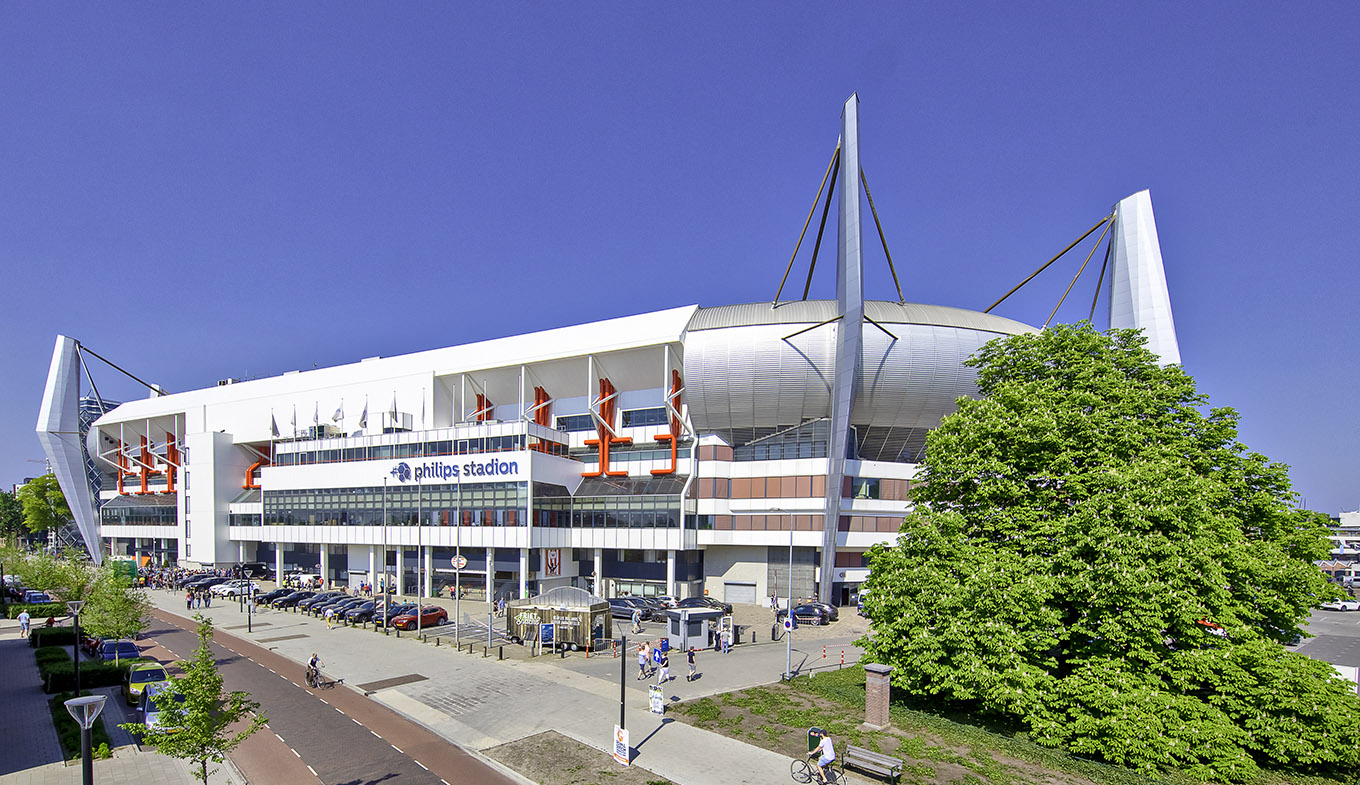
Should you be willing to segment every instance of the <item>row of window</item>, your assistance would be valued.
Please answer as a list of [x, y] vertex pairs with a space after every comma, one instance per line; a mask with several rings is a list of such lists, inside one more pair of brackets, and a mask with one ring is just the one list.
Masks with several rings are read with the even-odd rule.
[[358, 461], [415, 458], [522, 450], [527, 449], [561, 455], [567, 454], [567, 445], [521, 434], [455, 440], [444, 440], [391, 445], [375, 445], [279, 453], [275, 458], [274, 466], [286, 466]]
[[176, 526], [178, 522], [177, 511], [174, 506], [149, 506], [147, 507], [129, 507], [107, 508], [100, 510], [101, 525], [115, 526], [136, 525], [165, 526]]
[[[668, 414], [665, 407], [623, 410], [621, 414], [621, 427], [641, 427], [663, 425], [668, 424]], [[556, 429], [563, 432], [595, 431], [597, 427], [591, 414], [587, 414], [559, 416], [555, 418]]]
[[[698, 498], [741, 499], [812, 498], [824, 497], [826, 491], [824, 475], [742, 478], [699, 478], [696, 482]], [[901, 501], [907, 500], [911, 484], [910, 480], [846, 477], [842, 494], [848, 499], [884, 499]]]
[[[695, 517], [697, 530], [778, 531], [789, 531], [791, 521], [794, 531], [822, 531], [824, 517], [811, 515], [700, 515]], [[889, 533], [899, 531], [902, 523], [902, 517], [850, 516], [840, 516], [838, 531], [851, 532]]]

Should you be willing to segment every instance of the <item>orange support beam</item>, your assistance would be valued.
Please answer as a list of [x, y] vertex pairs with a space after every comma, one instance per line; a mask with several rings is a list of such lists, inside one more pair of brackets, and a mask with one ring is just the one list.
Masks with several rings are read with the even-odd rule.
[[166, 463], [167, 493], [176, 493], [175, 487], [177, 472], [177, 468], [180, 462], [179, 452], [172, 433], [166, 432]]
[[254, 474], [256, 470], [272, 464], [269, 456], [264, 456], [245, 469], [245, 484], [241, 487], [246, 490], [255, 489], [261, 488], [254, 480]]
[[632, 443], [632, 438], [614, 436], [606, 425], [613, 426], [615, 411], [616, 391], [609, 379], [602, 377], [599, 381], [600, 392], [599, 417], [602, 423], [597, 426], [598, 439], [585, 440], [584, 445], [597, 447], [599, 466], [596, 472], [583, 472], [582, 477], [617, 476], [627, 476], [627, 471], [609, 471], [609, 453], [611, 445], [627, 445]]
[[493, 406], [488, 397], [481, 393], [476, 393], [477, 410], [474, 417], [478, 421], [483, 421], [490, 420]]
[[[669, 442], [671, 458], [669, 469], [652, 469], [650, 474], [658, 476], [672, 474], [677, 471], [678, 461], [678, 443], [681, 430], [681, 423], [675, 415], [671, 414], [669, 418], [670, 432], [665, 434], [656, 435], [653, 440], [664, 443]], [[678, 410], [681, 402], [682, 379], [677, 371], [672, 368], [672, 385], [671, 392], [667, 399], [668, 404]]]

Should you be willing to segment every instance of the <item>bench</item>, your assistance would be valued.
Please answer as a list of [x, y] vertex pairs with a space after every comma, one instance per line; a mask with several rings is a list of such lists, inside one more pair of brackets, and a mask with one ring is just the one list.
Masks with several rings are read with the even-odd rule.
[[904, 760], [863, 748], [852, 746], [847, 746], [842, 757], [842, 765], [856, 768], [886, 778], [896, 783], [901, 774]]

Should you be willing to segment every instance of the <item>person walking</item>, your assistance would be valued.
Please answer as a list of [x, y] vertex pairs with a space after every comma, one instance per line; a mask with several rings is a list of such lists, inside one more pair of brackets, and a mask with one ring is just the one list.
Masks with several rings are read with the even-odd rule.
[[690, 647], [686, 654], [688, 669], [687, 682], [692, 682], [697, 676], [696, 655], [696, 651], [694, 647]]
[[639, 608], [634, 608], [631, 617], [634, 634], [641, 634], [641, 612]]
[[639, 671], [637, 678], [639, 680], [647, 678], [647, 671], [649, 660], [649, 656], [647, 650], [647, 644], [644, 643], [638, 646], [638, 652], [637, 656]]
[[22, 610], [17, 618], [20, 624], [20, 636], [25, 638], [30, 636], [31, 617], [27, 610]]
[[186, 592], [186, 610], [192, 610], [194, 601], [194, 594], [191, 589], [190, 591]]
[[333, 629], [333, 625], [335, 614], [335, 609], [332, 607], [328, 607], [324, 614], [328, 629]]
[[670, 679], [669, 668], [669, 657], [663, 651], [658, 671], [658, 685], [667, 683]]
[[211, 599], [212, 595], [211, 591], [204, 591], [203, 594], [203, 607], [207, 608], [211, 606]]

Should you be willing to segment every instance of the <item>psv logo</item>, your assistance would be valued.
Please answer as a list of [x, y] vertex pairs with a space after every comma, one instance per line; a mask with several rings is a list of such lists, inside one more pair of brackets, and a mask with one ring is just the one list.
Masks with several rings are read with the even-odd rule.
[[555, 576], [560, 575], [561, 563], [561, 549], [547, 549], [545, 560], [545, 573], [550, 576]]

